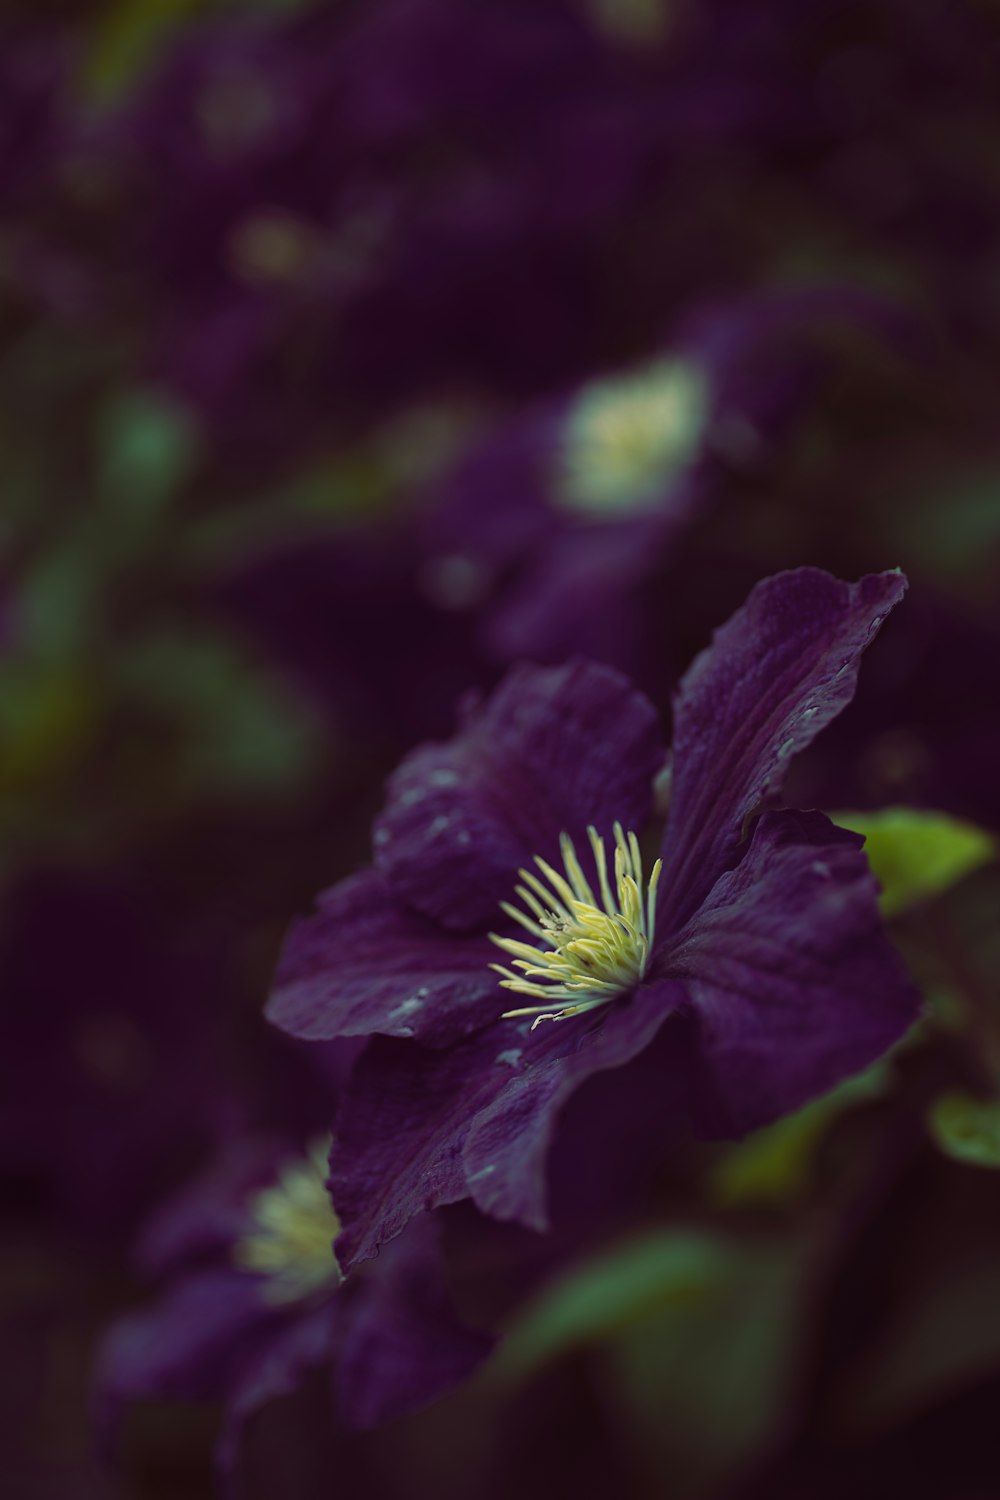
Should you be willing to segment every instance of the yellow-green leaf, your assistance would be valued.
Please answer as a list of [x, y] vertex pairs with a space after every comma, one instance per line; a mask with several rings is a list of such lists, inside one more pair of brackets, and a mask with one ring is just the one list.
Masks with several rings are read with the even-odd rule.
[[893, 807], [870, 812], [840, 812], [832, 814], [834, 823], [865, 836], [865, 849], [873, 871], [881, 885], [881, 904], [884, 915], [893, 916], [942, 892], [997, 857], [998, 846], [996, 837], [972, 824], [940, 812], [904, 807]]
[[799, 1312], [799, 1249], [794, 1241], [743, 1243], [701, 1228], [661, 1229], [625, 1243], [552, 1283], [524, 1312], [501, 1349], [494, 1370], [519, 1382], [550, 1361], [585, 1349], [630, 1435], [629, 1439], [654, 1477], [655, 1492], [686, 1500], [715, 1492], [721, 1477], [736, 1470], [764, 1439], [780, 1413]]
[[85, 68], [84, 85], [91, 98], [99, 105], [114, 104], [134, 86], [162, 52], [172, 34], [200, 12], [208, 10], [205, 0], [119, 0], [100, 13], [94, 26]]
[[1000, 1168], [1000, 1099], [982, 1099], [960, 1092], [953, 1092], [938, 1097], [931, 1109], [928, 1121], [933, 1138], [941, 1150], [953, 1158], [966, 1164], [990, 1168]]
[[735, 1253], [721, 1241], [697, 1230], [661, 1231], [619, 1246], [549, 1285], [525, 1310], [503, 1344], [497, 1366], [503, 1373], [519, 1376], [575, 1348], [605, 1341], [628, 1326], [647, 1319], [654, 1310], [688, 1307], [711, 1295], [715, 1287], [725, 1279]]
[[820, 1142], [835, 1119], [854, 1105], [876, 1097], [884, 1091], [887, 1073], [882, 1063], [848, 1080], [829, 1093], [796, 1112], [752, 1133], [742, 1141], [730, 1148], [711, 1174], [708, 1185], [711, 1198], [720, 1205], [729, 1206], [742, 1203], [777, 1202], [793, 1198], [807, 1187], [811, 1179], [816, 1152]]

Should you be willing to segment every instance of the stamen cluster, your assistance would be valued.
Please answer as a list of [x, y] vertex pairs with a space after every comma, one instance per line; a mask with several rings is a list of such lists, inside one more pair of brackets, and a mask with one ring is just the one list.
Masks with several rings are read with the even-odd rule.
[[[545, 1003], [503, 1013], [505, 1018], [535, 1015], [532, 1029], [542, 1021], [564, 1019], [600, 1007], [632, 988], [643, 978], [653, 945], [656, 895], [661, 869], [660, 859], [653, 866], [645, 893], [642, 860], [636, 835], [615, 822], [614, 890], [610, 880], [604, 842], [592, 825], [586, 829], [595, 861], [599, 900], [583, 872], [572, 839], [564, 832], [560, 840], [565, 876], [536, 855], [535, 860], [544, 881], [527, 869], [518, 871], [523, 883], [515, 888], [528, 913], [504, 901], [500, 907], [542, 946], [490, 933], [492, 941], [513, 959], [513, 968], [490, 965], [501, 977], [501, 987], [541, 1000]], [[549, 1008], [554, 1000], [571, 1002], [553, 1011]]]
[[585, 516], [609, 515], [653, 505], [663, 498], [665, 485], [694, 457], [704, 431], [708, 407], [705, 375], [691, 362], [678, 359], [661, 359], [635, 371], [589, 382], [583, 389], [569, 413], [564, 436], [562, 472], [555, 496], [563, 505]]
[[265, 1276], [262, 1293], [267, 1301], [279, 1304], [303, 1299], [340, 1281], [340, 1271], [331, 1244], [340, 1227], [325, 1185], [329, 1139], [315, 1143], [308, 1157], [290, 1162], [282, 1169], [277, 1183], [258, 1192], [250, 1208], [252, 1227], [234, 1247], [234, 1261], [242, 1268]]

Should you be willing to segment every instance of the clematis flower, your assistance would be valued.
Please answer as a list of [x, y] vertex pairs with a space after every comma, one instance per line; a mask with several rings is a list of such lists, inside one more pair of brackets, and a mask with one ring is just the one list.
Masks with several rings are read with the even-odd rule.
[[215, 1455], [222, 1477], [236, 1478], [247, 1422], [271, 1400], [298, 1392], [312, 1370], [325, 1370], [336, 1391], [337, 1431], [381, 1421], [423, 1405], [467, 1376], [490, 1350], [491, 1338], [461, 1324], [450, 1305], [433, 1222], [415, 1223], [372, 1272], [346, 1286], [331, 1245], [339, 1225], [324, 1184], [328, 1140], [318, 1140], [303, 1154], [275, 1140], [244, 1138], [231, 1143], [212, 1170], [154, 1215], [139, 1246], [140, 1269], [164, 1282], [163, 1295], [152, 1306], [123, 1317], [109, 1332], [98, 1360], [95, 1416], [106, 1444], [114, 1443], [127, 1406], [151, 1397], [221, 1401], [225, 1413]]
[[474, 443], [436, 486], [421, 520], [422, 585], [429, 600], [444, 609], [463, 612], [481, 639], [484, 654], [505, 665], [524, 657], [554, 663], [578, 652], [616, 666], [654, 693], [662, 686], [665, 662], [650, 646], [663, 634], [663, 575], [689, 535], [704, 525], [724, 496], [737, 503], [754, 486], [767, 485], [831, 379], [859, 379], [867, 363], [903, 354], [913, 329], [898, 307], [856, 285], [832, 282], [717, 301], [691, 314], [664, 347], [632, 368], [614, 368], [527, 408]]
[[587, 1078], [637, 1059], [659, 1035], [684, 1052], [691, 1114], [703, 1133], [732, 1137], [792, 1110], [868, 1064], [902, 1036], [919, 1011], [916, 993], [879, 923], [876, 889], [858, 838], [833, 826], [822, 813], [780, 810], [784, 770], [853, 696], [861, 654], [906, 587], [898, 571], [868, 576], [853, 586], [810, 567], [765, 579], [687, 671], [674, 702], [671, 803], [657, 865], [642, 853], [666, 756], [653, 706], [614, 670], [580, 660], [558, 668], [519, 667], [482, 706], [470, 707], [454, 740], [415, 749], [394, 775], [374, 833], [375, 865], [321, 896], [316, 914], [293, 929], [281, 962], [269, 1017], [300, 1038], [370, 1035], [342, 1099], [330, 1183], [343, 1227], [337, 1251], [345, 1268], [373, 1253], [422, 1209], [471, 1197], [482, 1212], [540, 1229], [547, 1225], [546, 1162], [562, 1109]]

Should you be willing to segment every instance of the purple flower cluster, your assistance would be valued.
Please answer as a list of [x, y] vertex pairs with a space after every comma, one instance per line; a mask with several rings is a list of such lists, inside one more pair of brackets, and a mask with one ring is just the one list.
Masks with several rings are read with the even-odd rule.
[[384, 1500], [415, 1494], [531, 1500], [589, 1488], [686, 1500], [992, 1493], [997, 1224], [991, 1171], [1000, 1163], [997, 907], [1000, 464], [999, 20], [980, 0], [231, 0], [219, 5], [14, 3], [0, 23], [0, 1053], [3, 1069], [0, 1349], [15, 1417], [4, 1485], [24, 1495], [325, 1497], [333, 1484]]

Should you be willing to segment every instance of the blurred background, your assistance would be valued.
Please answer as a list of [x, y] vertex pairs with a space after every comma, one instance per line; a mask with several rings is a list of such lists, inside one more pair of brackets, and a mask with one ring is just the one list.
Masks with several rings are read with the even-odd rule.
[[[602, 1488], [655, 1497], [997, 1496], [994, 1433], [1000, 1389], [1000, 883], [994, 857], [1000, 802], [1000, 8], [988, 0], [199, 0], [7, 1], [0, 24], [0, 1165], [0, 1377], [11, 1413], [3, 1488], [15, 1500], [161, 1500], [212, 1495], [217, 1386], [149, 1389], [111, 1455], [98, 1453], [90, 1414], [94, 1355], [115, 1320], [154, 1297], [143, 1228], [239, 1139], [301, 1148], [328, 1127], [343, 1059], [304, 1053], [261, 1019], [283, 933], [321, 890], [364, 862], [385, 776], [410, 746], [449, 733], [462, 695], [491, 688], [511, 662], [591, 655], [630, 672], [665, 714], [682, 670], [763, 575], [808, 563], [848, 576], [901, 565], [911, 592], [865, 661], [857, 701], [794, 769], [794, 802], [854, 815], [885, 885], [885, 913], [928, 998], [928, 1020], [888, 1065], [732, 1148], [678, 1146], [639, 1236], [592, 1245], [504, 1319], [506, 1353], [465, 1388], [372, 1434], [343, 1431], [318, 1380], [271, 1403], [249, 1424], [240, 1493], [310, 1500], [346, 1483], [380, 1495], [557, 1494]], [[455, 1216], [448, 1230], [457, 1282], [509, 1272], [520, 1252]]]

